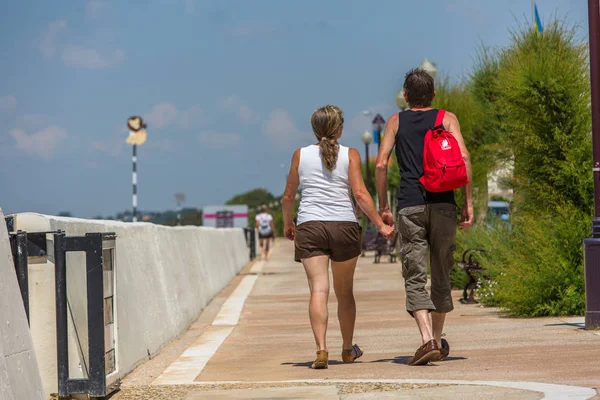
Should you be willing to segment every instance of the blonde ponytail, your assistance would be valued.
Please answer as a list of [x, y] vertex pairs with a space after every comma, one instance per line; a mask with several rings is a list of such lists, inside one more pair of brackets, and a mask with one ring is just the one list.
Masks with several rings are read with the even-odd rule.
[[322, 162], [329, 171], [333, 171], [336, 166], [338, 157], [339, 147], [337, 139], [341, 133], [344, 121], [343, 116], [343, 111], [335, 105], [327, 105], [320, 108], [313, 113], [311, 117], [311, 124], [315, 135], [319, 141], [319, 145], [321, 152]]

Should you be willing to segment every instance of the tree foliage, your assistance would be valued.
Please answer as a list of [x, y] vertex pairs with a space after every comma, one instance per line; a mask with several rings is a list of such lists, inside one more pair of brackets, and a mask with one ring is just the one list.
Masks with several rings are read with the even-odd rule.
[[593, 201], [589, 75], [586, 45], [577, 41], [574, 29], [554, 19], [546, 24], [543, 34], [528, 28], [520, 28], [512, 32], [511, 45], [497, 51], [483, 50], [470, 81], [470, 87], [481, 111], [473, 131], [487, 130], [484, 136], [476, 135], [470, 139], [490, 157], [488, 166], [496, 160], [502, 159], [514, 161], [514, 175], [511, 182], [515, 195], [511, 229], [488, 230], [484, 228], [458, 234], [460, 246], [485, 247], [489, 252], [483, 256], [494, 283], [493, 290], [488, 290], [484, 299], [488, 304], [499, 305], [515, 315], [530, 316], [581, 314], [585, 309], [582, 240], [588, 235]]

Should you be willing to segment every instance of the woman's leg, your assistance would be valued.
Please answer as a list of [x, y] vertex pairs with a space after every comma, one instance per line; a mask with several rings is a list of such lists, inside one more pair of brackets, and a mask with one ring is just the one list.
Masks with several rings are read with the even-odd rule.
[[355, 269], [358, 257], [342, 262], [336, 262], [332, 261], [332, 268], [335, 293], [338, 301], [338, 315], [343, 341], [342, 349], [352, 349], [353, 336], [356, 317], [356, 306], [353, 291], [353, 281]]
[[264, 258], [265, 255], [264, 248], [265, 239], [261, 238], [259, 238], [259, 251], [260, 255]]
[[270, 243], [272, 239], [271, 237], [265, 239], [265, 243], [264, 260], [267, 261], [268, 259], [269, 251], [270, 247]]
[[327, 306], [329, 293], [329, 275], [328, 271], [329, 257], [324, 255], [320, 255], [302, 260], [307, 276], [311, 295], [309, 306], [309, 316], [317, 347], [317, 350], [327, 350], [326, 341], [326, 335], [328, 320], [328, 310]]

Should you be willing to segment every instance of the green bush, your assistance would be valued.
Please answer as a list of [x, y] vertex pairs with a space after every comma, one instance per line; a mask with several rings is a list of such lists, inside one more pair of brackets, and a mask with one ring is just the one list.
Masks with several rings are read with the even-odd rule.
[[470, 232], [460, 232], [457, 241], [462, 248], [480, 247], [490, 251], [481, 257], [489, 279], [477, 292], [483, 304], [500, 306], [513, 316], [529, 316], [582, 315], [585, 310], [582, 240], [588, 236], [593, 202], [592, 193], [589, 76], [586, 44], [576, 40], [575, 31], [557, 20], [547, 22], [543, 35], [527, 27], [513, 32], [511, 45], [497, 51], [483, 51], [471, 80], [471, 87], [482, 111], [473, 131], [488, 131], [484, 147], [489, 150], [497, 147], [496, 159], [514, 162], [514, 175], [511, 182], [514, 192], [514, 207], [510, 227], [499, 226], [493, 229], [481, 227]]
[[590, 216], [577, 209], [571, 207], [561, 209], [558, 214], [548, 215], [520, 216], [512, 230], [495, 230], [488, 233], [487, 237], [504, 236], [503, 240], [497, 237], [490, 242], [490, 251], [484, 258], [493, 281], [497, 282], [492, 299], [493, 303], [504, 308], [511, 314], [518, 316], [537, 316], [582, 315], [585, 310], [585, 289], [583, 273], [583, 239], [589, 235], [589, 226]]

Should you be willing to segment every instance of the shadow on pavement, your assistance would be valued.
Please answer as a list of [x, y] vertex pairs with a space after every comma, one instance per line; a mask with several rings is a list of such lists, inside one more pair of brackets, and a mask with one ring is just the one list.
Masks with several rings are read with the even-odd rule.
[[[294, 367], [302, 367], [309, 368], [313, 365], [314, 359], [313, 361], [303, 362], [285, 362], [280, 364], [283, 365], [290, 365]], [[338, 365], [345, 364], [341, 361], [335, 360], [329, 360], [327, 365]], [[358, 361], [355, 363], [359, 363]]]
[[562, 322], [564, 323], [559, 323], [547, 324], [543, 325], [547, 327], [556, 326], [570, 326], [575, 327], [581, 330], [585, 330], [585, 323], [574, 323], [576, 322], [571, 323], [567, 322]]
[[[396, 364], [408, 365], [408, 361], [410, 360], [411, 356], [398, 356], [398, 357], [387, 359], [382, 359], [378, 360], [370, 361], [370, 363], [375, 363], [388, 362]], [[463, 357], [447, 357], [443, 362], [462, 360], [467, 360], [467, 358]], [[427, 365], [436, 365], [436, 361], [432, 363]]]

